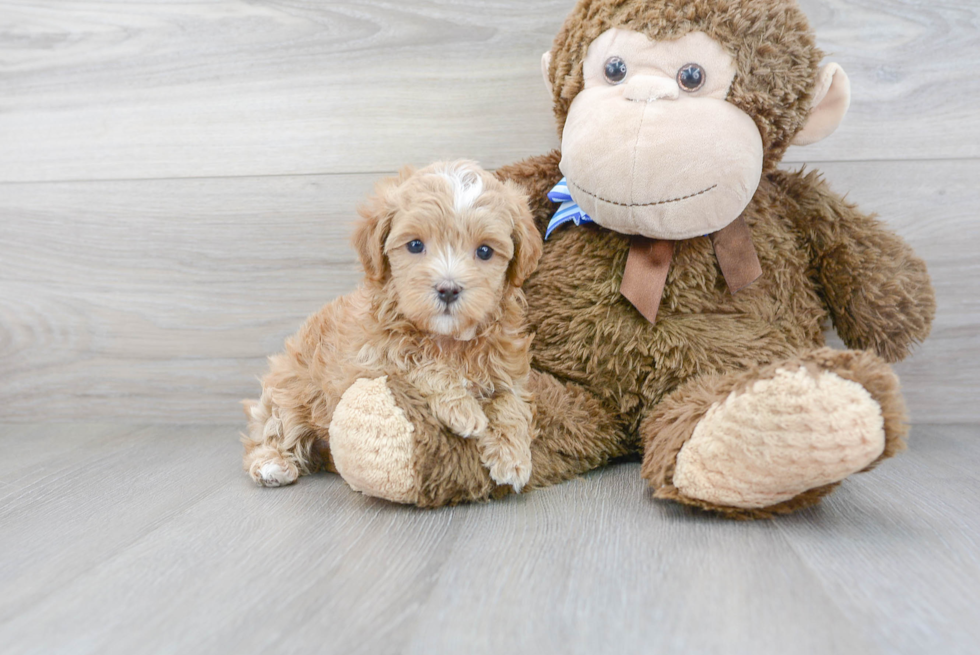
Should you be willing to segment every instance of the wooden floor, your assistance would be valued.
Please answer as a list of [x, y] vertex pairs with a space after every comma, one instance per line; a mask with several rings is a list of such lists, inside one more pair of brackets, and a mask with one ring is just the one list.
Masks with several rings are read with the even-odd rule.
[[495, 503], [423, 512], [354, 494], [336, 475], [316, 475], [284, 489], [259, 489], [237, 468], [236, 426], [136, 427], [82, 424], [39, 427], [5, 425], [0, 445], [7, 463], [0, 488], [0, 653], [260, 653], [547, 653], [892, 654], [971, 654], [980, 652], [980, 484], [975, 473], [980, 457], [980, 431], [975, 427], [917, 426], [909, 452], [847, 483], [821, 507], [775, 521], [743, 523], [719, 520], [650, 498], [639, 478], [637, 464], [620, 464], [565, 484]]

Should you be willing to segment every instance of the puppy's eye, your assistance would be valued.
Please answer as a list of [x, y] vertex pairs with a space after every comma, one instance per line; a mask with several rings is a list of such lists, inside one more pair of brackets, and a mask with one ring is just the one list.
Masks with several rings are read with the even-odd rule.
[[485, 261], [490, 259], [494, 253], [493, 249], [486, 245], [482, 245], [476, 249], [476, 256], [480, 259]]
[[420, 240], [416, 239], [411, 241], [406, 245], [407, 249], [410, 253], [416, 254], [420, 253], [424, 251], [424, 243]]
[[617, 56], [608, 58], [604, 65], [604, 75], [606, 80], [611, 84], [619, 84], [625, 79], [627, 72], [627, 67], [625, 61]]
[[691, 63], [685, 66], [680, 69], [677, 76], [677, 81], [680, 87], [688, 92], [693, 92], [698, 90], [704, 85], [706, 77], [705, 71], [700, 65]]

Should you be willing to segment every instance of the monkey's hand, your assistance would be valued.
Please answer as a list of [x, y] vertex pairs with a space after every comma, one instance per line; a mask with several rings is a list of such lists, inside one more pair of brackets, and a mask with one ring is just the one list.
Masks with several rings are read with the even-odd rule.
[[872, 350], [890, 363], [905, 359], [913, 346], [928, 336], [935, 313], [935, 295], [925, 264], [902, 239], [874, 217], [866, 215], [831, 191], [814, 171], [806, 175], [795, 173], [780, 173], [788, 197], [799, 204], [790, 211], [798, 229], [804, 233], [824, 299], [837, 332], [848, 348]]

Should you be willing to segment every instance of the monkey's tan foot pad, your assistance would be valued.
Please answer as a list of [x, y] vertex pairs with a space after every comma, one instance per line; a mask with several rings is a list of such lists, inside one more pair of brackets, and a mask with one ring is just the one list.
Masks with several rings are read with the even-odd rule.
[[756, 382], [749, 388], [713, 405], [696, 426], [692, 436], [679, 452], [672, 482], [683, 495], [719, 505], [742, 508], [763, 508], [788, 500], [807, 490], [837, 482], [867, 467], [883, 452], [885, 444], [884, 423], [880, 407], [863, 386], [826, 371], [815, 373], [800, 368], [796, 370], [778, 370], [773, 378]]
[[412, 462], [414, 439], [414, 427], [397, 404], [386, 383], [386, 376], [375, 379], [358, 379], [343, 395], [335, 410], [329, 430], [329, 444], [335, 466], [342, 477], [351, 488], [364, 494], [401, 503], [415, 503], [417, 495]]

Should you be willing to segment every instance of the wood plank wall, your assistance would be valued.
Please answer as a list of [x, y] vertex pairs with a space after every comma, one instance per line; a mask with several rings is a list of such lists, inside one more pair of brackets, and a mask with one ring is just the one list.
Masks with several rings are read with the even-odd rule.
[[[370, 0], [357, 3], [219, 0], [125, 3], [96, 0], [0, 0], [0, 420], [121, 419], [149, 422], [238, 421], [238, 399], [256, 394], [265, 359], [316, 307], [353, 287], [359, 275], [347, 241], [354, 208], [378, 177], [406, 164], [467, 156], [491, 168], [556, 147], [558, 141], [538, 65], [573, 0]], [[853, 107], [842, 129], [822, 144], [790, 150], [786, 165], [811, 164], [866, 210], [878, 212], [928, 260], [941, 305], [932, 337], [900, 370], [915, 422], [977, 422], [980, 341], [980, 5], [970, 0], [803, 0], [823, 49], [847, 70], [853, 83]]]

